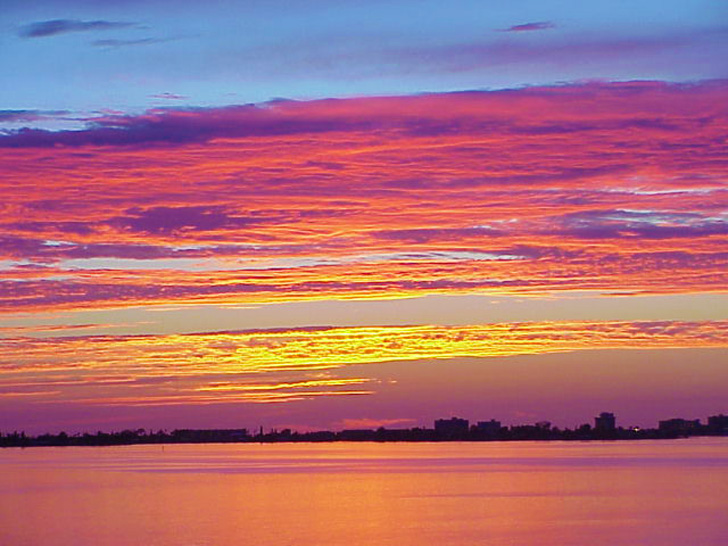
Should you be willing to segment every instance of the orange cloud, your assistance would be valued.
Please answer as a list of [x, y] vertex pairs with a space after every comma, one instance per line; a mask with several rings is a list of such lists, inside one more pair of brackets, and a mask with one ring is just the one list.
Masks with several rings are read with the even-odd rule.
[[142, 115], [98, 118], [84, 131], [49, 132], [28, 130], [0, 135], [0, 193], [0, 312], [214, 302], [255, 303], [334, 298], [391, 298], [425, 294], [474, 292], [521, 293], [587, 289], [622, 292], [724, 292], [727, 280], [728, 192], [726, 185], [726, 83], [676, 84], [633, 82], [589, 84], [504, 91], [300, 102], [284, 101], [266, 105], [194, 110], [159, 109]]
[[[241, 402], [282, 402], [330, 396], [363, 395], [376, 393], [376, 386], [366, 377], [343, 378], [330, 376], [330, 372], [346, 366], [401, 361], [448, 359], [460, 357], [481, 358], [599, 349], [642, 349], [728, 347], [728, 321], [686, 322], [614, 322], [552, 322], [506, 323], [465, 326], [409, 326], [265, 330], [195, 334], [45, 338], [15, 338], [4, 341], [4, 350], [0, 362], [0, 393], [34, 393], [51, 389], [60, 393], [51, 399], [89, 404], [128, 405], [208, 404]], [[32, 401], [45, 402], [49, 399], [33, 395]]]

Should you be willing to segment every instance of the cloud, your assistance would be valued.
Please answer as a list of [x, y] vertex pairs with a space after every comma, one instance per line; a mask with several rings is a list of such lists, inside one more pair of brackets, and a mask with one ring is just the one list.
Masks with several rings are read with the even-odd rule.
[[[688, 322], [680, 321], [642, 322], [610, 321], [606, 322], [547, 322], [501, 323], [446, 327], [421, 325], [403, 326], [258, 330], [166, 335], [100, 335], [47, 338], [14, 337], [3, 340], [3, 352], [0, 356], [0, 391], [19, 393], [53, 389], [47, 396], [32, 403], [47, 403], [51, 396], [66, 403], [120, 406], [196, 405], [238, 403], [283, 403], [322, 397], [374, 395], [377, 390], [377, 382], [366, 376], [361, 366], [380, 363], [461, 358], [489, 358], [601, 349], [648, 349], [728, 347], [728, 323], [721, 321]], [[356, 377], [336, 377], [333, 372], [351, 366], [359, 366]]]
[[168, 92], [163, 92], [165, 93], [160, 93], [148, 96], [151, 98], [163, 99], [168, 100], [183, 100], [189, 98], [187, 96], [179, 94]]
[[312, 41], [289, 42], [231, 53], [213, 68], [219, 71], [233, 63], [243, 62], [262, 77], [277, 79], [296, 76], [307, 79], [318, 77], [369, 80], [373, 78], [400, 78], [402, 74], [423, 81], [428, 87], [449, 80], [490, 82], [497, 81], [500, 73], [507, 75], [521, 74], [525, 81], [566, 81], [575, 79], [608, 77], [614, 80], [635, 77], [686, 80], [712, 76], [723, 77], [726, 72], [718, 59], [728, 55], [725, 26], [646, 33], [591, 31], [547, 32], [546, 22], [519, 25], [475, 38], [403, 43], [399, 40], [383, 40], [365, 41], [352, 38], [340, 39], [324, 48]]
[[213, 108], [157, 108], [139, 115], [107, 115], [89, 119], [86, 129], [73, 131], [10, 130], [0, 134], [0, 191], [0, 308], [3, 312], [198, 303], [234, 303], [244, 305], [339, 298], [397, 298], [478, 291], [496, 294], [532, 294], [568, 290], [667, 293], [716, 292], [726, 285], [725, 144], [728, 124], [724, 109], [727, 81], [677, 84], [661, 82], [601, 82], [518, 89], [333, 100], [287, 101]]
[[162, 43], [170, 41], [166, 39], [152, 38], [141, 38], [139, 39], [102, 39], [91, 42], [91, 45], [96, 47], [115, 48], [134, 46], [152, 45], [153, 44]]
[[5, 335], [23, 335], [29, 333], [64, 332], [82, 330], [91, 330], [113, 328], [124, 326], [124, 325], [108, 323], [106, 324], [93, 323], [91, 324], [62, 324], [44, 325], [22, 326], [6, 326], [0, 327], [0, 336]]
[[41, 38], [76, 32], [104, 31], [135, 27], [137, 23], [99, 20], [87, 21], [72, 19], [56, 19], [51, 20], [36, 22], [26, 25], [20, 29], [19, 36], [26, 38]]
[[97, 145], [130, 145], [152, 143], [182, 144], [193, 142], [204, 142], [213, 138], [228, 137], [267, 136], [338, 131], [344, 129], [368, 128], [374, 124], [369, 120], [347, 120], [345, 116], [328, 116], [324, 110], [323, 116], [316, 116], [315, 107], [311, 109], [313, 116], [308, 116], [303, 106], [303, 116], [296, 115], [295, 106], [289, 109], [277, 102], [273, 105], [254, 106], [250, 105], [208, 109], [165, 109], [153, 110], [142, 116], [113, 116], [91, 119], [87, 130], [50, 132], [42, 130], [26, 129], [0, 136], [0, 146], [19, 147], [42, 147], [60, 145], [76, 146]]
[[384, 230], [375, 234], [375, 236], [385, 239], [398, 240], [414, 243], [427, 243], [433, 241], [462, 241], [474, 238], [480, 238], [497, 237], [504, 234], [503, 232], [489, 227], [471, 227], [469, 228], [452, 228], [448, 229], [438, 228], [427, 228], [396, 230]]
[[[664, 131], [684, 131], [710, 122], [719, 112], [716, 99], [725, 93], [726, 82], [718, 81], [698, 86], [657, 82], [593, 83], [487, 92], [474, 91], [460, 93], [339, 100], [329, 99], [305, 102], [277, 101], [260, 105], [244, 105], [214, 108], [177, 108], [155, 109], [138, 116], [113, 115], [89, 119], [87, 129], [70, 131], [51, 131], [35, 129], [21, 129], [0, 134], [0, 147], [98, 146], [102, 145], [119, 146], [157, 143], [174, 144], [205, 142], [217, 138], [236, 138], [382, 130], [394, 128], [418, 136], [515, 133], [538, 135], [594, 132], [617, 129], [652, 129]], [[687, 114], [702, 105], [681, 105], [677, 102], [696, 95], [702, 96], [704, 112], [700, 119], [675, 116], [669, 121], [664, 118], [665, 108]], [[538, 107], [545, 103], [554, 110], [545, 115]], [[591, 113], [582, 110], [587, 103], [595, 107]]]
[[556, 28], [556, 26], [554, 23], [547, 21], [540, 22], [532, 22], [523, 24], [515, 25], [505, 29], [499, 30], [502, 32], [514, 32], [535, 31], [546, 30]]
[[60, 116], [69, 114], [69, 111], [56, 111], [34, 110], [27, 109], [17, 110], [11, 110], [0, 110], [0, 123], [26, 123], [44, 120], [54, 119]]
[[558, 220], [563, 226], [562, 234], [589, 239], [609, 239], [629, 237], [643, 239], [665, 239], [722, 236], [728, 235], [728, 217], [720, 218], [711, 218], [698, 213], [688, 213], [669, 211], [618, 210], [593, 210], [569, 214]]
[[[684, 62], [681, 58], [698, 59], [708, 51], [716, 49], [724, 53], [726, 29], [722, 27], [710, 31], [652, 36], [557, 36], [545, 43], [531, 41], [514, 40], [510, 34], [518, 31], [507, 31], [510, 39], [473, 41], [418, 48], [393, 48], [380, 55], [387, 59], [392, 73], [405, 70], [414, 74], [460, 74], [467, 73], [484, 74], [493, 70], [512, 70], [516, 67], [530, 67], [539, 74], [547, 67], [553, 79], [555, 74], [564, 74], [563, 79], [571, 79], [575, 70], [581, 73], [585, 64], [604, 67], [598, 72], [590, 71], [583, 77], [594, 77], [613, 67], [608, 73], [653, 75], [662, 71], [655, 68], [673, 61], [676, 69]], [[694, 78], [692, 71], [685, 71], [691, 74], [680, 79]], [[723, 76], [724, 72], [717, 67], [715, 73]], [[421, 62], [424, 57], [428, 62]]]
[[128, 211], [130, 216], [119, 218], [111, 222], [117, 222], [125, 228], [135, 231], [150, 233], [178, 233], [186, 230], [209, 231], [227, 227], [232, 228], [243, 228], [256, 222], [254, 218], [245, 218], [228, 215], [222, 207], [191, 206], [187, 207], [162, 207], [149, 208], [144, 210], [136, 208]]

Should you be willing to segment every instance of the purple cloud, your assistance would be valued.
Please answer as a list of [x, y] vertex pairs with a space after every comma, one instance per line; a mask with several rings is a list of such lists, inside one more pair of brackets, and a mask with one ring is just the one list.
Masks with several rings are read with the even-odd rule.
[[55, 231], [76, 235], [89, 235], [94, 231], [91, 223], [82, 221], [69, 221], [65, 222], [19, 222], [6, 224], [2, 224], [2, 228], [34, 233], [42, 231], [51, 228]]
[[89, 21], [66, 19], [56, 19], [31, 23], [21, 28], [19, 36], [26, 38], [38, 38], [47, 37], [75, 32], [99, 31], [112, 30], [136, 26], [137, 23], [99, 20]]
[[559, 234], [586, 239], [607, 239], [631, 237], [650, 239], [692, 238], [728, 235], [728, 222], [720, 219], [706, 217], [697, 213], [686, 213], [651, 211], [633, 211], [618, 209], [614, 210], [600, 210], [584, 211], [566, 215], [561, 218], [562, 229]]
[[242, 217], [229, 215], [223, 207], [209, 206], [168, 207], [161, 206], [143, 210], [136, 208], [129, 210], [130, 216], [116, 219], [113, 222], [133, 231], [155, 234], [168, 234], [191, 230], [200, 231], [210, 231], [225, 228], [230, 229], [243, 228], [255, 223], [258, 219], [250, 217]]
[[155, 38], [143, 38], [139, 39], [110, 39], [96, 40], [90, 43], [92, 46], [97, 47], [116, 48], [130, 46], [150, 45], [169, 41], [170, 40]]
[[302, 133], [315, 133], [358, 129], [365, 130], [375, 127], [373, 120], [340, 118], [311, 115], [296, 117], [283, 115], [273, 107], [247, 105], [205, 109], [153, 110], [142, 116], [115, 116], [91, 120], [87, 129], [74, 131], [51, 131], [25, 128], [0, 135], [0, 147], [36, 147], [104, 145], [138, 145], [158, 143], [171, 144], [199, 143], [222, 137], [274, 136]]
[[32, 110], [23, 109], [21, 110], [0, 110], [0, 123], [25, 123], [43, 120], [52, 119], [62, 115], [67, 115], [69, 111], [54, 111]]
[[[50, 243], [46, 240], [12, 236], [0, 236], [0, 260], [31, 260], [38, 263], [47, 264], [72, 259], [111, 258], [146, 260], [172, 258], [204, 258], [220, 256], [232, 256], [241, 257], [257, 252], [248, 246], [231, 244], [195, 247], [181, 247], [143, 244], [101, 243], [85, 243], [66, 241], [57, 241]], [[271, 255], [295, 253], [296, 249], [290, 246], [284, 247], [266, 247], [266, 252]], [[17, 272], [17, 268], [27, 267], [19, 265], [8, 270], [11, 277]], [[307, 252], [306, 247], [301, 246], [300, 252]]]
[[544, 21], [540, 22], [533, 22], [522, 24], [512, 26], [506, 29], [501, 29], [498, 31], [505, 32], [514, 32], [535, 31], [546, 30], [556, 28], [555, 24], [549, 21]]
[[[214, 108], [153, 109], [139, 116], [115, 115], [89, 119], [86, 129], [57, 131], [25, 128], [0, 133], [0, 148], [44, 148], [56, 146], [139, 146], [155, 144], [175, 145], [207, 142], [216, 138], [237, 138], [315, 133], [388, 130], [395, 126], [413, 136], [434, 136], [469, 133], [474, 134], [506, 133], [520, 135], [547, 135], [632, 129], [671, 131], [692, 131], [700, 120], [677, 116], [669, 117], [630, 112], [630, 119], [624, 119], [620, 112], [637, 108], [627, 106], [626, 97], [648, 109], [650, 97], [660, 90], [661, 94], [657, 99], [671, 109], [696, 91], [712, 93], [709, 83], [697, 88], [678, 84], [631, 82], [614, 84], [588, 84], [490, 92], [479, 91], [382, 99], [321, 100], [305, 102], [277, 101], [260, 105], [244, 105]], [[575, 99], [592, 101], [601, 96], [604, 104], [613, 107], [618, 104], [613, 116], [605, 116], [601, 110], [588, 120], [575, 121], [570, 110], [579, 107]], [[477, 115], [444, 118], [435, 114], [431, 110], [445, 110], [460, 103], [468, 105]], [[552, 102], [556, 108], [547, 115], [533, 108], [542, 100]], [[509, 109], [520, 105], [522, 114], [513, 118], [501, 110], [502, 106], [510, 103]], [[707, 111], [701, 123], [713, 123]], [[726, 85], [724, 81], [713, 84], [718, 90]]]

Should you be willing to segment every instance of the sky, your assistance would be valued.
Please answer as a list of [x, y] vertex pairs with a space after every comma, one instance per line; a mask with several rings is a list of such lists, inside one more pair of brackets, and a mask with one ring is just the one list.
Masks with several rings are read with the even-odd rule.
[[0, 25], [0, 270], [0, 432], [76, 432], [130, 428], [293, 428], [297, 430], [429, 426], [434, 418], [455, 416], [520, 425], [544, 420], [573, 428], [603, 411], [615, 412], [619, 425], [655, 426], [657, 420], [678, 416], [695, 419], [728, 411], [728, 62], [728, 5], [722, 1], [510, 1], [194, 1], [4, 0]]

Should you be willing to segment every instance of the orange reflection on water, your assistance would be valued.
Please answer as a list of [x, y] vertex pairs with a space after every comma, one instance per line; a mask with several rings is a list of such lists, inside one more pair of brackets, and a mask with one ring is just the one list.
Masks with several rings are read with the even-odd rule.
[[565, 546], [635, 544], [650, 546], [722, 546], [728, 527], [724, 517], [728, 504], [728, 445], [724, 438], [683, 441], [584, 443], [389, 444], [133, 446], [110, 448], [41, 448], [0, 451], [4, 489], [0, 497], [0, 529], [8, 544], [41, 544], [48, 546], [83, 544], [172, 546], [177, 544], [342, 545], [408, 544]]

